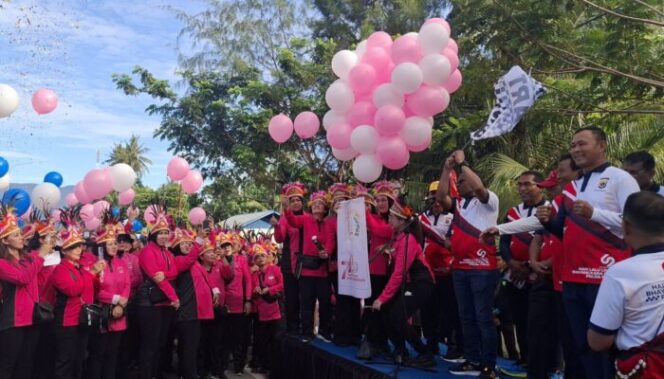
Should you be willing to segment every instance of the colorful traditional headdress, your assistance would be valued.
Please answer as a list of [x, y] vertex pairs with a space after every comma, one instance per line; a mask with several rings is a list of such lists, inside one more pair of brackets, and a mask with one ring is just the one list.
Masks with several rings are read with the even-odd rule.
[[285, 184], [282, 188], [282, 195], [288, 198], [293, 197], [299, 197], [304, 198], [307, 192], [306, 187], [302, 183], [298, 182], [290, 183]]
[[398, 197], [395, 187], [392, 182], [386, 181], [378, 181], [372, 186], [372, 190], [374, 198], [378, 196], [386, 196], [396, 201]]
[[414, 216], [415, 214], [413, 210], [410, 206], [406, 205], [402, 205], [399, 201], [395, 201], [391, 208], [390, 209], [390, 213], [402, 219], [407, 220]]
[[310, 207], [317, 201], [321, 201], [327, 207], [329, 207], [330, 203], [330, 196], [328, 192], [324, 191], [318, 191], [313, 193], [310, 197], [308, 204]]
[[150, 221], [146, 220], [149, 234], [157, 233], [164, 230], [171, 231], [171, 221], [167, 213], [166, 207], [160, 204], [153, 204], [148, 207], [147, 212], [152, 216]]
[[62, 250], [66, 250], [76, 245], [85, 243], [85, 239], [82, 236], [78, 225], [79, 215], [81, 207], [78, 205], [70, 208], [61, 209], [60, 216], [60, 221], [63, 227], [58, 234], [56, 244], [62, 248]]
[[17, 231], [21, 231], [18, 225], [18, 220], [12, 209], [2, 205], [0, 208], [0, 239], [6, 238], [8, 236]]
[[339, 198], [346, 199], [350, 199], [353, 188], [350, 184], [342, 183], [334, 183], [328, 190], [328, 191], [333, 199], [336, 200]]
[[358, 184], [354, 185], [353, 190], [353, 196], [356, 198], [362, 197], [364, 198], [366, 203], [368, 203], [372, 205], [375, 205], [374, 197], [364, 185], [358, 183]]
[[174, 231], [171, 235], [170, 242], [170, 247], [175, 247], [184, 242], [193, 242], [195, 238], [195, 233], [183, 227], [176, 227]]

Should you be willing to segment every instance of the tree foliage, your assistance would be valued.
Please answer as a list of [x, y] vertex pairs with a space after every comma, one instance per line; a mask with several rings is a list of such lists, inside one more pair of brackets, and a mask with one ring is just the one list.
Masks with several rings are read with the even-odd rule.
[[124, 163], [132, 167], [132, 168], [140, 179], [149, 170], [149, 166], [153, 162], [144, 155], [150, 150], [141, 144], [137, 135], [132, 135], [129, 140], [119, 144], [114, 144], [113, 148], [108, 158], [104, 163], [111, 165], [119, 163]]

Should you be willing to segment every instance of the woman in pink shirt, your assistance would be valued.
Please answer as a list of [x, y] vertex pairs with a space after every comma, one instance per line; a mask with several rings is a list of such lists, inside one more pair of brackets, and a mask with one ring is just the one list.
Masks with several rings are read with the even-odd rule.
[[422, 342], [421, 338], [408, 322], [409, 318], [429, 300], [434, 288], [434, 279], [433, 274], [426, 261], [422, 251], [423, 235], [418, 219], [411, 208], [395, 202], [390, 209], [389, 223], [395, 231], [395, 238], [390, 248], [389, 270], [390, 274], [386, 285], [372, 305], [373, 311], [380, 311], [384, 305], [389, 321], [389, 337], [394, 346], [394, 355], [395, 363], [400, 364], [407, 358], [407, 351], [405, 347], [406, 339], [420, 355], [416, 358], [408, 361], [410, 365], [425, 367], [435, 367], [436, 363], [433, 355]]
[[99, 282], [95, 289], [95, 297], [96, 303], [100, 304], [104, 313], [109, 315], [108, 324], [105, 330], [96, 331], [92, 336], [92, 342], [90, 346], [87, 377], [94, 379], [114, 379], [116, 375], [116, 366], [120, 345], [123, 335], [127, 328], [126, 308], [130, 294], [130, 273], [125, 261], [118, 256], [118, 245], [117, 240], [118, 226], [116, 221], [111, 217], [105, 216], [104, 223], [96, 232], [95, 245], [101, 259], [106, 262], [106, 266], [99, 276]]
[[262, 373], [266, 373], [270, 366], [269, 359], [273, 343], [281, 316], [279, 302], [284, 286], [283, 277], [279, 267], [268, 262], [267, 251], [260, 245], [254, 246], [254, 263], [259, 269], [253, 273], [252, 279], [253, 287], [253, 299], [258, 315], [258, 323], [253, 326], [257, 329], [256, 334], [257, 338], [254, 341], [254, 353], [259, 367], [253, 372]]

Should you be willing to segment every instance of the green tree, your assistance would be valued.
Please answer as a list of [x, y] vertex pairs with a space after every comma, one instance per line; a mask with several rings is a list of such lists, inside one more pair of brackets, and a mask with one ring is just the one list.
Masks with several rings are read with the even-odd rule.
[[140, 179], [149, 170], [149, 166], [153, 162], [145, 156], [149, 150], [148, 148], [141, 144], [137, 135], [132, 135], [129, 140], [119, 144], [114, 144], [113, 148], [108, 158], [104, 163], [111, 165], [119, 163], [124, 163], [132, 167]]

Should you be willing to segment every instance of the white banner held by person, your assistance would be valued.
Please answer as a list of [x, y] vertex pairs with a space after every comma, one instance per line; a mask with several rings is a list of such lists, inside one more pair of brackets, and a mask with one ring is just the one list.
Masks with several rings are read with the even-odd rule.
[[484, 127], [471, 133], [471, 139], [474, 141], [496, 137], [509, 132], [516, 126], [523, 116], [546, 91], [542, 84], [531, 77], [520, 66], [513, 66], [503, 77], [499, 78], [494, 86], [494, 90], [496, 97], [496, 104], [490, 114], [488, 121]]
[[371, 287], [369, 271], [367, 235], [365, 205], [363, 197], [341, 202], [337, 214], [337, 249], [339, 294], [351, 296], [361, 299], [369, 298], [371, 294]]

